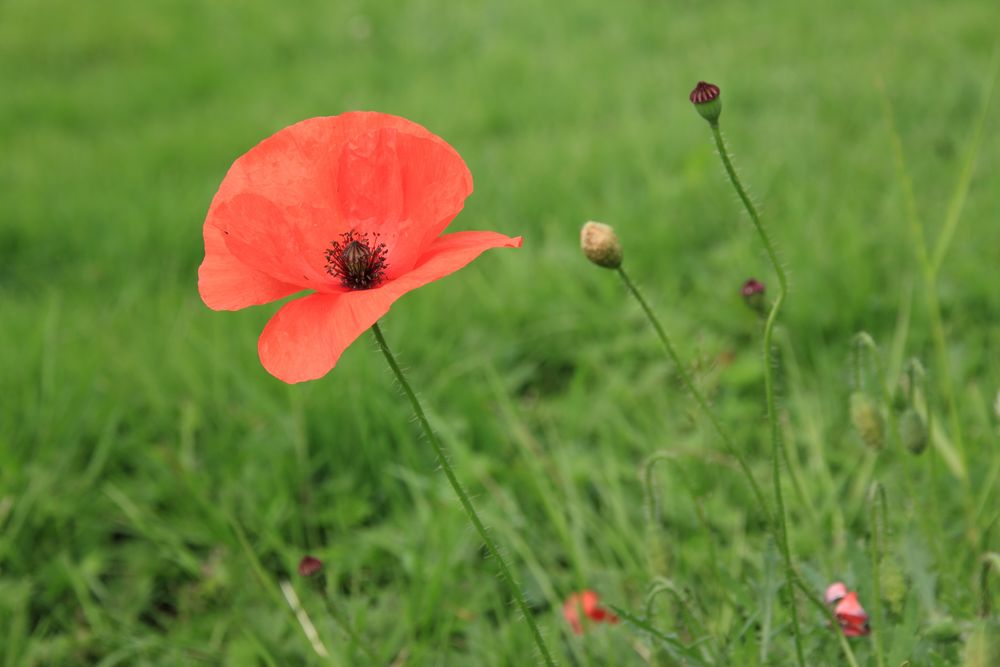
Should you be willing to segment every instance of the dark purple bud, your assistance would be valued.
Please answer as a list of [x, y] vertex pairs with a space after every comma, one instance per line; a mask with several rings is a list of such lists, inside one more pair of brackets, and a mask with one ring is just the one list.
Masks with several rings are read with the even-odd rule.
[[298, 567], [298, 572], [301, 577], [310, 577], [321, 571], [323, 567], [323, 563], [318, 559], [312, 556], [306, 555], [301, 560]]
[[765, 288], [764, 284], [755, 279], [751, 278], [744, 283], [741, 289], [741, 295], [748, 307], [759, 313], [763, 314], [764, 310], [764, 300]]

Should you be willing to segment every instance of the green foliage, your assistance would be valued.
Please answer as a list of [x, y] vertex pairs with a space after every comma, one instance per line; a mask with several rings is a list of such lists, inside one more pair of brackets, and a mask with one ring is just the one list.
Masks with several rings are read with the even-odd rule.
[[[454, 227], [525, 235], [523, 250], [488, 254], [459, 274], [403, 298], [382, 324], [487, 525], [511, 560], [542, 630], [563, 664], [679, 664], [686, 652], [709, 664], [788, 664], [792, 656], [779, 557], [744, 481], [658, 348], [658, 339], [615, 277], [590, 265], [578, 252], [579, 225], [593, 218], [616, 226], [631, 274], [659, 314], [693, 377], [744, 450], [762, 484], [770, 479], [757, 316], [740, 301], [739, 287], [750, 275], [774, 285], [767, 262], [717, 163], [709, 134], [686, 98], [695, 81], [708, 78], [726, 91], [725, 128], [790, 275], [792, 290], [775, 335], [778, 401], [789, 454], [785, 493], [791, 548], [804, 580], [817, 592], [842, 578], [872, 607], [868, 489], [877, 478], [887, 493], [881, 644], [889, 665], [981, 664], [996, 617], [978, 584], [982, 552], [996, 551], [1000, 457], [993, 406], [1000, 383], [997, 282], [1000, 192], [988, 179], [1000, 169], [995, 114], [986, 121], [957, 227], [951, 214], [989, 77], [996, 14], [989, 2], [871, 3], [848, 10], [840, 3], [546, 3], [419, 0], [407, 3], [8, 0], [0, 5], [0, 607], [0, 665], [321, 664], [279, 590], [289, 578], [335, 664], [363, 664], [364, 656], [294, 569], [304, 552], [323, 559], [337, 607], [386, 664], [528, 665], [534, 647], [370, 341], [357, 341], [328, 378], [289, 388], [266, 374], [256, 361], [256, 338], [275, 306], [222, 314], [205, 309], [195, 291], [202, 222], [210, 198], [232, 160], [267, 135], [302, 118], [361, 108], [406, 115], [449, 140], [470, 164], [477, 188]], [[850, 337], [863, 328], [879, 343], [887, 378], [898, 378], [908, 356], [920, 356], [936, 389], [941, 370], [875, 77], [883, 79], [931, 245], [962, 443], [954, 443], [945, 395], [932, 393], [927, 450], [918, 458], [897, 447], [888, 431], [883, 451], [868, 451], [850, 429]], [[566, 594], [587, 587], [631, 616], [575, 637], [560, 616]], [[808, 664], [836, 664], [841, 654], [822, 614], [800, 603]], [[652, 472], [658, 506], [653, 526], [645, 510], [640, 464], [661, 449], [672, 459]], [[660, 596], [647, 617], [646, 596], [656, 575], [675, 583], [683, 597]], [[851, 640], [861, 665], [876, 662], [868, 641]], [[933, 242], [943, 228], [948, 252], [938, 259]]]

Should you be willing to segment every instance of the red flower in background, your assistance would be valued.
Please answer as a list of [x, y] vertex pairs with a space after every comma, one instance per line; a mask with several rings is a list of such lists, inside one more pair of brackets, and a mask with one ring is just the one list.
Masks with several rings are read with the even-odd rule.
[[574, 633], [580, 636], [583, 632], [583, 626], [579, 614], [581, 609], [586, 617], [596, 622], [603, 622], [614, 624], [619, 621], [618, 617], [612, 613], [599, 606], [599, 596], [591, 590], [585, 590], [580, 593], [573, 593], [566, 600], [563, 606], [563, 615], [572, 627]]
[[864, 636], [870, 634], [869, 617], [859, 602], [856, 592], [849, 592], [843, 582], [835, 582], [828, 587], [825, 596], [827, 604], [835, 604], [834, 614], [846, 636]]
[[485, 250], [498, 247], [520, 247], [521, 240], [490, 231], [442, 234], [472, 191], [472, 177], [460, 155], [443, 140], [422, 127], [403, 118], [372, 112], [356, 112], [304, 120], [269, 137], [234, 162], [211, 203], [203, 228], [206, 256], [199, 269], [199, 292], [206, 305], [215, 310], [236, 310], [273, 301], [307, 289], [314, 292], [283, 305], [264, 328], [257, 345], [261, 362], [271, 375], [290, 383], [320, 378], [334, 367], [345, 348], [386, 313], [393, 302], [406, 293], [462, 268]]
[[858, 600], [856, 592], [850, 592], [838, 602], [834, 612], [846, 636], [864, 636], [870, 634], [869, 617]]

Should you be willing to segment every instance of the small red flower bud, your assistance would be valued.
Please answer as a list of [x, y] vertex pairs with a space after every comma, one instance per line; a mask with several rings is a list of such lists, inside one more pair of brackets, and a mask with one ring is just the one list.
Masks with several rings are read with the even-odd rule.
[[699, 114], [712, 124], [716, 123], [721, 113], [721, 107], [720, 90], [718, 86], [700, 80], [692, 91], [689, 98], [694, 105]]
[[310, 577], [321, 571], [323, 567], [323, 563], [318, 559], [312, 556], [306, 555], [301, 560], [298, 567], [298, 572], [301, 577]]
[[745, 282], [741, 288], [741, 295], [746, 305], [756, 312], [763, 315], [765, 311], [764, 305], [764, 300], [765, 288], [764, 284], [751, 277]]

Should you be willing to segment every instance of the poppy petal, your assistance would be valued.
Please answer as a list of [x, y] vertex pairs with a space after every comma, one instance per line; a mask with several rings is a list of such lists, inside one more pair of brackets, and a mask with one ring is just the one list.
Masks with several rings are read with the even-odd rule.
[[284, 382], [295, 383], [319, 378], [331, 370], [349, 345], [383, 316], [397, 299], [408, 292], [462, 268], [487, 249], [499, 247], [520, 247], [521, 237], [513, 238], [494, 232], [461, 232], [437, 238], [412, 271], [375, 289], [332, 293], [317, 293], [286, 303], [269, 321], [261, 335], [258, 345], [259, 358], [267, 371]]
[[520, 237], [510, 237], [491, 231], [464, 231], [440, 236], [433, 241], [418, 260], [416, 266], [408, 273], [400, 277], [388, 285], [405, 285], [407, 291], [411, 290], [450, 274], [465, 266], [488, 249], [505, 247], [520, 248], [524, 239]]
[[465, 200], [472, 191], [472, 177], [460, 155], [442, 140], [423, 137], [389, 127], [360, 136], [348, 144], [340, 155], [337, 188], [338, 203], [341, 215], [352, 229], [379, 235], [378, 241], [386, 245], [388, 253], [388, 276], [391, 280], [412, 268], [421, 254], [463, 208]]
[[283, 298], [302, 289], [298, 286], [282, 282], [250, 267], [235, 258], [226, 245], [223, 234], [217, 228], [206, 226], [203, 230], [206, 254], [198, 272], [199, 278], [198, 287], [201, 298], [207, 306], [215, 310], [238, 310], [249, 306], [267, 303]]
[[835, 614], [838, 620], [843, 624], [854, 626], [861, 626], [868, 622], [868, 615], [858, 600], [856, 592], [849, 592], [837, 605], [835, 609]]
[[845, 583], [837, 581], [829, 585], [825, 593], [825, 599], [828, 604], [832, 604], [837, 602], [844, 598], [847, 594], [847, 589]]
[[[443, 178], [452, 190], [471, 192], [471, 177], [455, 150], [426, 129], [403, 118], [374, 112], [353, 112], [337, 116], [308, 119], [277, 132], [236, 160], [223, 180], [211, 204], [204, 226], [222, 229], [231, 252], [243, 263], [278, 280], [324, 291], [337, 284], [323, 273], [325, 249], [359, 221], [345, 218], [338, 194], [341, 177], [341, 157], [349, 145], [354, 150], [370, 141], [367, 136], [395, 135], [403, 148], [394, 153], [407, 167], [399, 172], [406, 179], [403, 189], [415, 209], [435, 216], [440, 204], [455, 215], [462, 206], [455, 207], [455, 196], [414, 192], [424, 187], [441, 187]], [[419, 174], [427, 165], [411, 162], [426, 155], [433, 158], [427, 174]], [[268, 244], [278, 240], [276, 248], [252, 251], [254, 243]], [[407, 244], [419, 245], [427, 241], [421, 234], [407, 239]], [[410, 259], [404, 254], [399, 257], [400, 271]]]
[[282, 282], [299, 285], [301, 289], [312, 289], [325, 292], [343, 291], [338, 280], [326, 271], [325, 249], [331, 246], [328, 242], [316, 247], [303, 231], [302, 222], [311, 220], [314, 226], [320, 226], [326, 213], [320, 208], [304, 205], [293, 208], [280, 208], [270, 200], [256, 194], [243, 193], [214, 206], [210, 214], [213, 227], [221, 231], [227, 247], [234, 257], [243, 263]]

